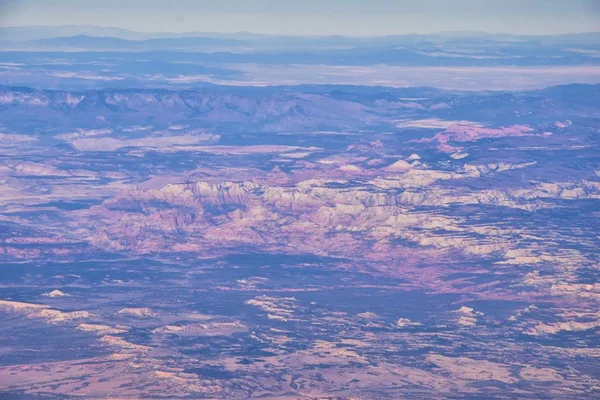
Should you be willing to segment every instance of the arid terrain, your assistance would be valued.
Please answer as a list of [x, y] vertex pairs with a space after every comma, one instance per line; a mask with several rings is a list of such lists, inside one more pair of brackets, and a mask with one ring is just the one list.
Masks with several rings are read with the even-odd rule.
[[[505, 39], [385, 38], [338, 50], [344, 38], [330, 38], [332, 48], [317, 50], [309, 39], [294, 53], [282, 51], [287, 39], [250, 38], [245, 42], [199, 38], [184, 41], [75, 37], [43, 40], [6, 28], [0, 70], [0, 399], [546, 399], [600, 399], [600, 86], [598, 77], [596, 36]], [[402, 39], [404, 47], [391, 51], [387, 46]], [[61, 52], [79, 46], [95, 51]]]
[[424, 398], [432, 395], [450, 398], [590, 398], [600, 391], [600, 296], [598, 247], [600, 238], [600, 163], [598, 157], [598, 86], [575, 85], [520, 93], [467, 93], [422, 89], [397, 89], [304, 87], [295, 90], [219, 88], [207, 91], [115, 90], [82, 92], [48, 91], [3, 87], [1, 94], [0, 230], [2, 340], [0, 344], [0, 386], [6, 396], [47, 398]]

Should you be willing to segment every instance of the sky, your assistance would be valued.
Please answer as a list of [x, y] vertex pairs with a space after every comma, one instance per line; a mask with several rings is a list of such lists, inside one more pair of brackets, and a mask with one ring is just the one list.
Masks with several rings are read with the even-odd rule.
[[340, 35], [363, 36], [451, 31], [484, 31], [492, 33], [541, 34], [600, 31], [600, 0], [348, 0], [115, 0], [0, 0], [0, 26], [61, 25], [93, 25], [115, 27], [144, 32], [176, 32], [197, 31], [230, 33], [237, 32], [296, 35]]

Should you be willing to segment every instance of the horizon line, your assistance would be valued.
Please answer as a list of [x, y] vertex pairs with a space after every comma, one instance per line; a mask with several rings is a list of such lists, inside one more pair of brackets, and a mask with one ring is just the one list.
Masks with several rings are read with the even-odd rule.
[[[320, 35], [314, 35], [265, 33], [246, 31], [225, 32], [213, 31], [142, 31], [129, 29], [116, 26], [91, 25], [83, 24], [62, 24], [60, 25], [0, 25], [0, 29], [39, 28], [90, 28], [111, 29], [120, 30], [124, 32], [140, 34], [167, 34], [171, 35], [202, 34], [229, 35], [245, 35], [291, 37], [320, 38], [335, 37], [358, 38], [371, 38], [401, 36], [420, 36], [443, 35], [459, 34], [464, 35], [502, 35], [518, 37], [545, 37], [573, 35], [600, 34], [600, 30], [594, 31], [572, 31], [560, 33], [531, 33], [525, 34], [519, 33], [497, 32], [474, 30], [454, 30], [434, 31], [427, 33], [409, 32], [411, 33], [396, 33], [381, 35], [359, 35], [339, 34], [335, 33]], [[85, 36], [91, 35], [81, 34]]]

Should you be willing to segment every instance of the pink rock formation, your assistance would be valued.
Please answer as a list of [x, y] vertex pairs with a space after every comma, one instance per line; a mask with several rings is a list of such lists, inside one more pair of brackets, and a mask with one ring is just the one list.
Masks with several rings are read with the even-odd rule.
[[525, 125], [514, 125], [509, 127], [495, 128], [485, 128], [476, 126], [462, 125], [451, 125], [442, 132], [437, 134], [431, 138], [426, 138], [415, 141], [421, 143], [438, 143], [438, 150], [447, 153], [453, 153], [459, 150], [459, 148], [451, 145], [450, 142], [471, 142], [486, 138], [495, 138], [513, 136], [522, 136], [533, 133], [533, 128]]

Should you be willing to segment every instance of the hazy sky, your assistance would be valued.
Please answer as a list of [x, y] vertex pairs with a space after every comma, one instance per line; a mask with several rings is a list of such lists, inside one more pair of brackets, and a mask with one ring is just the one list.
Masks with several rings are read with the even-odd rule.
[[36, 25], [70, 25], [77, 24], [109, 26], [148, 32], [166, 31], [171, 32], [197, 31], [234, 32], [244, 31], [263, 33], [315, 35], [339, 34], [352, 35], [376, 35], [406, 33], [426, 33], [450, 30], [471, 30], [513, 33], [554, 33], [600, 31], [600, 0], [340, 0], [88, 0], [0, 0], [0, 26]]

